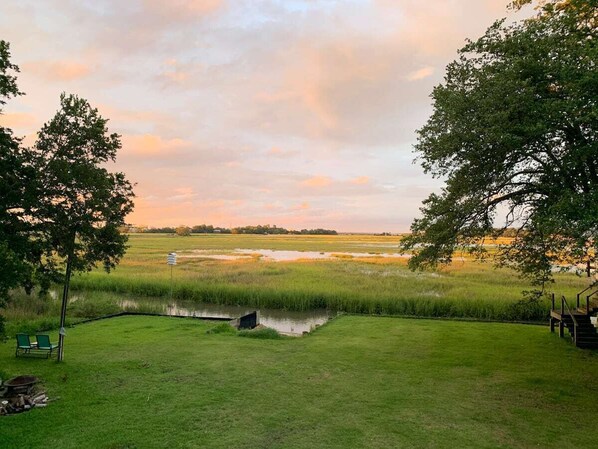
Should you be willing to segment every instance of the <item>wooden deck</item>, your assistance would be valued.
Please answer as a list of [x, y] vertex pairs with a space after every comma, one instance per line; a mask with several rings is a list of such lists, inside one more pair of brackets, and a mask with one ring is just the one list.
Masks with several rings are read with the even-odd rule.
[[561, 298], [561, 308], [555, 308], [554, 299], [552, 309], [550, 313], [550, 328], [551, 332], [555, 332], [556, 327], [558, 327], [560, 338], [565, 337], [565, 329], [567, 330], [573, 342], [577, 347], [587, 349], [598, 349], [598, 330], [592, 323], [590, 319], [591, 315], [597, 310], [591, 306], [573, 309], [569, 306], [564, 297]]

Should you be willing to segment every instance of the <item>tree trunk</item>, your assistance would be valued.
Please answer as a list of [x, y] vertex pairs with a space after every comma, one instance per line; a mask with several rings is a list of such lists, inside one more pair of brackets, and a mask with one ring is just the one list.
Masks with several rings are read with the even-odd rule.
[[59, 342], [59, 346], [58, 350], [57, 361], [59, 362], [63, 360], [64, 350], [65, 324], [69, 290], [72, 267], [72, 259], [74, 250], [75, 238], [74, 235], [67, 259], [65, 278], [63, 290], [60, 321]]

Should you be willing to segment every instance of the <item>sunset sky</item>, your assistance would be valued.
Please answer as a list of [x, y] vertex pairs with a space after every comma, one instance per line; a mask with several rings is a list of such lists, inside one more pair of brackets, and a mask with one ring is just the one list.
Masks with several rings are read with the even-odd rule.
[[406, 232], [423, 199], [442, 185], [413, 164], [415, 132], [431, 113], [430, 94], [433, 86], [441, 82], [446, 64], [453, 60], [466, 38], [478, 38], [495, 19], [514, 16], [506, 7], [508, 0], [281, 0], [277, 1], [195, 0], [186, 1], [132, 0], [47, 1], [3, 0], [0, 4], [0, 38], [11, 42], [12, 60], [20, 66], [19, 85], [26, 96], [8, 102], [0, 122], [32, 142], [38, 129], [56, 112], [61, 91], [82, 95], [109, 120], [109, 129], [123, 135], [123, 146], [115, 166], [137, 184], [136, 208], [128, 222], [156, 226], [206, 223], [221, 226], [272, 224], [296, 229], [320, 227], [343, 231]]

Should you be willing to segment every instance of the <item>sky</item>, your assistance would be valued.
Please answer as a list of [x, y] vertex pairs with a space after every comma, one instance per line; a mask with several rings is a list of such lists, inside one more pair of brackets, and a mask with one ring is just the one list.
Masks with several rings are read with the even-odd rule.
[[432, 112], [430, 93], [443, 79], [445, 66], [454, 59], [467, 38], [477, 39], [497, 18], [517, 16], [507, 10], [507, 0], [112, 0], [1, 0], [0, 5], [0, 38], [11, 43], [12, 61], [20, 66], [19, 87], [26, 95], [7, 102], [0, 123], [34, 143], [36, 132], [58, 109], [60, 92], [74, 93], [88, 100], [109, 122], [109, 131], [121, 134], [123, 145], [111, 170], [123, 171], [136, 186], [135, 210], [126, 220], [135, 225], [166, 226], [208, 224], [227, 227], [268, 224], [294, 229], [324, 228], [347, 232], [405, 232], [418, 213], [423, 199], [443, 186], [414, 163], [416, 133]]

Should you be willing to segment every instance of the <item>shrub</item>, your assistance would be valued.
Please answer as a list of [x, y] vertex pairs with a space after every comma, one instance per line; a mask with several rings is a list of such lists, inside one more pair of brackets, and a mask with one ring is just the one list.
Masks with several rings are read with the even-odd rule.
[[243, 337], [261, 339], [280, 339], [287, 338], [274, 329], [270, 328], [258, 328], [260, 329], [247, 330], [243, 330], [238, 332], [238, 336]]
[[175, 230], [176, 235], [181, 236], [190, 236], [191, 234], [191, 229], [190, 227], [181, 225], [182, 226], [178, 226]]

